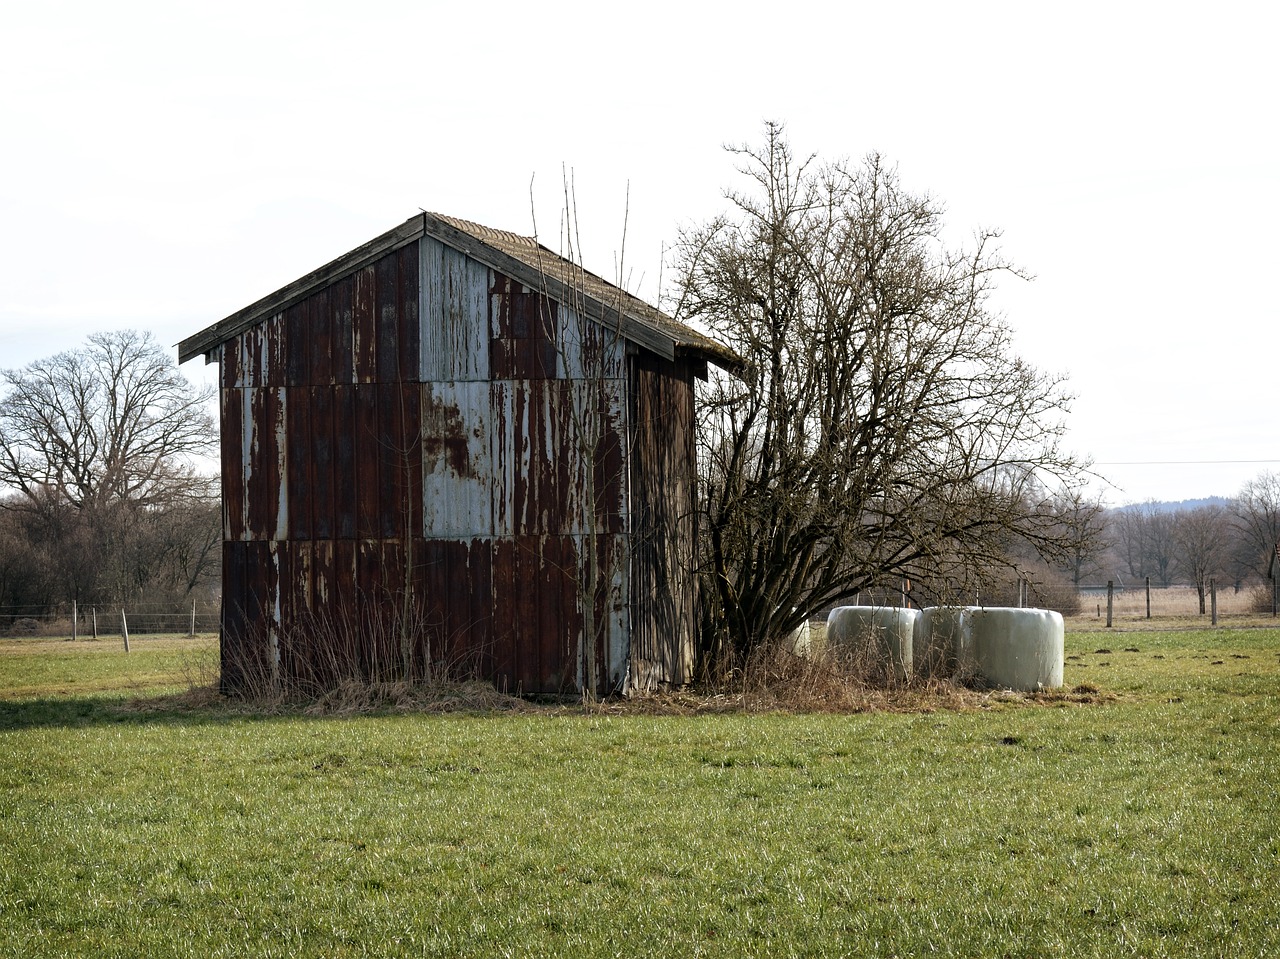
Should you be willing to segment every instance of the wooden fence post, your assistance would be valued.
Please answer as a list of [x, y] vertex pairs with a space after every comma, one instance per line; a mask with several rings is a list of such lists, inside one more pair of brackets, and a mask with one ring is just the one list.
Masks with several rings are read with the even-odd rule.
[[1151, 585], [1150, 576], [1147, 576], [1145, 581], [1146, 593], [1146, 617], [1149, 621], [1151, 618]]
[[196, 603], [193, 599], [192, 605], [190, 623], [190, 627], [188, 635], [189, 638], [194, 638], [196, 634]]
[[1110, 579], [1107, 584], [1107, 610], [1106, 625], [1109, 629], [1112, 625], [1113, 615], [1113, 604], [1114, 582]]
[[92, 621], [92, 626], [93, 638], [95, 641], [99, 639], [97, 619], [96, 611], [96, 607], [91, 607]]
[[1217, 626], [1218, 620], [1216, 592], [1216, 580], [1211, 577], [1209, 585], [1210, 589], [1211, 611], [1211, 625]]
[[125, 610], [122, 606], [121, 611], [121, 624], [124, 647], [126, 653], [130, 652], [130, 646], [126, 614]]
[[78, 610], [77, 601], [73, 599], [72, 606], [71, 629], [71, 639], [74, 643], [78, 638], [77, 621], [78, 623]]

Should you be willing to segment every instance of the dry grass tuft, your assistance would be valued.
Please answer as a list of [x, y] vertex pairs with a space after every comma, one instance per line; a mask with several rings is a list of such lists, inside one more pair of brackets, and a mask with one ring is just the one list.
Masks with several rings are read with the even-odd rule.
[[473, 712], [522, 712], [536, 708], [523, 699], [499, 692], [492, 684], [479, 681], [420, 683], [396, 682], [362, 682], [348, 679], [304, 708], [307, 715], [347, 715], [377, 712], [411, 712], [434, 713]]

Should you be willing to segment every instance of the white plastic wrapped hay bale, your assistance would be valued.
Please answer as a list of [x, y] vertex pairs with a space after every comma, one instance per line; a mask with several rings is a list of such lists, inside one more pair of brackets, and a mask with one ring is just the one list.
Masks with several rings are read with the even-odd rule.
[[878, 606], [847, 606], [834, 608], [827, 617], [826, 648], [831, 652], [851, 654], [856, 658], [865, 656], [869, 669], [873, 672], [880, 670], [901, 682], [910, 678], [913, 666], [913, 639], [916, 622], [920, 614], [920, 610]]
[[1065, 650], [1063, 618], [1056, 610], [993, 607], [989, 608], [967, 608], [961, 618], [961, 637], [957, 649], [959, 671], [970, 670], [991, 686], [1022, 691], [1060, 687], [1063, 683]]
[[953, 606], [923, 608], [916, 622], [913, 640], [913, 659], [915, 675], [924, 678], [947, 678], [957, 675], [957, 664], [963, 652], [961, 647], [963, 638], [962, 617], [967, 607]]
[[797, 627], [788, 634], [784, 642], [784, 647], [797, 656], [807, 658], [812, 658], [815, 652], [810, 621], [806, 619]]

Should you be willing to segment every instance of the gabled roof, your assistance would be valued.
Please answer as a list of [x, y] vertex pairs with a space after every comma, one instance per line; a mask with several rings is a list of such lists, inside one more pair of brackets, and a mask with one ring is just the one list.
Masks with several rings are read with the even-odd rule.
[[324, 286], [361, 269], [387, 253], [427, 235], [516, 280], [617, 330], [623, 337], [670, 360], [680, 355], [707, 360], [732, 371], [741, 367], [741, 360], [733, 351], [537, 243], [536, 239], [425, 211], [415, 215], [397, 227], [178, 343], [179, 363], [210, 352], [224, 342], [298, 302]]

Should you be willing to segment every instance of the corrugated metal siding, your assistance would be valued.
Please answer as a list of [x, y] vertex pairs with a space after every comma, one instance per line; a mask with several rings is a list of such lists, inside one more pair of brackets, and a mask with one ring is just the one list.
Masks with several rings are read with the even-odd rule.
[[[692, 398], [652, 370], [644, 401], [629, 403], [624, 342], [611, 332], [428, 237], [375, 261], [230, 340], [221, 347], [225, 544], [224, 653], [246, 656], [246, 668], [325, 683], [351, 667], [368, 674], [423, 676], [440, 666], [475, 670], [511, 691], [558, 692], [582, 686], [592, 657], [579, 647], [581, 636], [591, 635], [599, 692], [617, 689], [625, 682], [631, 641], [633, 581], [642, 585], [648, 643], [643, 677], [688, 679], [682, 655], [668, 655], [690, 630], [672, 626], [687, 606], [683, 584], [672, 604], [660, 600], [684, 535], [656, 533], [654, 524], [685, 507], [658, 508], [655, 501], [689, 486], [657, 476], [665, 468], [692, 469], [685, 413], [676, 414], [677, 438], [665, 437], [668, 423], [652, 424], [637, 433], [645, 468], [627, 467], [633, 419]], [[628, 547], [636, 532], [660, 545], [636, 560]], [[638, 480], [646, 519], [633, 526], [629, 505]]]

